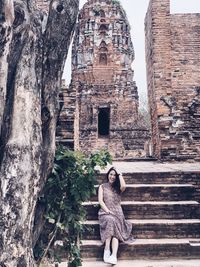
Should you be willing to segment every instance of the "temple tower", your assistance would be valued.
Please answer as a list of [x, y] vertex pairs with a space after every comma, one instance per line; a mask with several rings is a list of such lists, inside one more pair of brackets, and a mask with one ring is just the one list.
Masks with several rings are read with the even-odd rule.
[[72, 87], [76, 89], [76, 97], [75, 142], [75, 149], [89, 153], [100, 148], [107, 148], [115, 158], [134, 157], [142, 157], [146, 156], [144, 145], [148, 138], [148, 131], [140, 126], [138, 122], [138, 93], [136, 84], [133, 80], [134, 73], [131, 66], [134, 59], [134, 50], [130, 34], [130, 26], [127, 19], [126, 14], [121, 5], [118, 1], [110, 0], [89, 0], [84, 6], [80, 12], [73, 45], [72, 54]]

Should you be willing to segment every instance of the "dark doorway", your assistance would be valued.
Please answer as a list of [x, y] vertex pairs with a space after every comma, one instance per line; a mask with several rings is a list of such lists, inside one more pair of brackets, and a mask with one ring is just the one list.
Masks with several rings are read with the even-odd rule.
[[99, 108], [98, 119], [98, 135], [101, 136], [107, 136], [109, 135], [110, 121], [110, 108]]
[[99, 59], [99, 64], [102, 65], [107, 65], [107, 57], [106, 53], [101, 53]]

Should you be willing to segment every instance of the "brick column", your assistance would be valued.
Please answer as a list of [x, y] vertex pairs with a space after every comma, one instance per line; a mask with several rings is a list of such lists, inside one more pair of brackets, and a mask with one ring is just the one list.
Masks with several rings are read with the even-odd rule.
[[170, 121], [170, 106], [165, 103], [167, 101], [169, 102], [171, 99], [171, 45], [170, 22], [170, 0], [151, 0], [148, 9], [145, 20], [146, 49], [147, 75], [147, 79], [149, 103], [151, 116], [152, 132], [153, 154], [158, 158], [162, 158], [162, 150], [168, 137], [168, 134], [165, 134], [169, 131]]

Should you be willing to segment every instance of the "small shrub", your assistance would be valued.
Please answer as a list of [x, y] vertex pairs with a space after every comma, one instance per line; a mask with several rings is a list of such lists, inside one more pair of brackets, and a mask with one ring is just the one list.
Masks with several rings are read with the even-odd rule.
[[54, 168], [46, 183], [43, 194], [39, 200], [45, 207], [45, 219], [46, 221], [44, 229], [35, 247], [35, 256], [39, 262], [47, 255], [56, 260], [59, 261], [59, 255], [55, 255], [55, 251], [53, 244], [57, 240], [62, 239], [64, 248], [68, 256], [69, 267], [76, 267], [81, 265], [80, 245], [80, 241], [82, 237], [83, 230], [83, 223], [86, 214], [82, 203], [90, 198], [96, 192], [94, 185], [98, 183], [96, 179], [98, 172], [96, 169], [97, 166], [104, 168], [109, 163], [111, 163], [111, 157], [109, 153], [105, 151], [102, 151], [95, 153], [88, 157], [81, 153], [67, 150], [60, 146], [55, 155]]

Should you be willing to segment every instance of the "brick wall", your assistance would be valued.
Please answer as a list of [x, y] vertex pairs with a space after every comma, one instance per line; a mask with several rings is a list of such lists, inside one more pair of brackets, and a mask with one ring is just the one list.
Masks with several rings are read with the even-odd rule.
[[157, 0], [151, 0], [149, 6], [145, 21], [146, 45], [147, 78], [149, 102], [151, 114], [152, 134], [152, 139], [154, 154], [157, 157], [163, 159], [178, 159], [182, 160], [193, 159], [199, 160], [200, 156], [200, 60], [200, 14], [170, 14], [170, 0], [161, 1]]
[[70, 85], [70, 87], [66, 86], [65, 81], [66, 80], [62, 80], [61, 90], [59, 94], [59, 106], [60, 110], [59, 115], [59, 119], [57, 123], [56, 132], [56, 141], [62, 144], [71, 149], [75, 148], [74, 147], [74, 128], [75, 112], [76, 92]]

